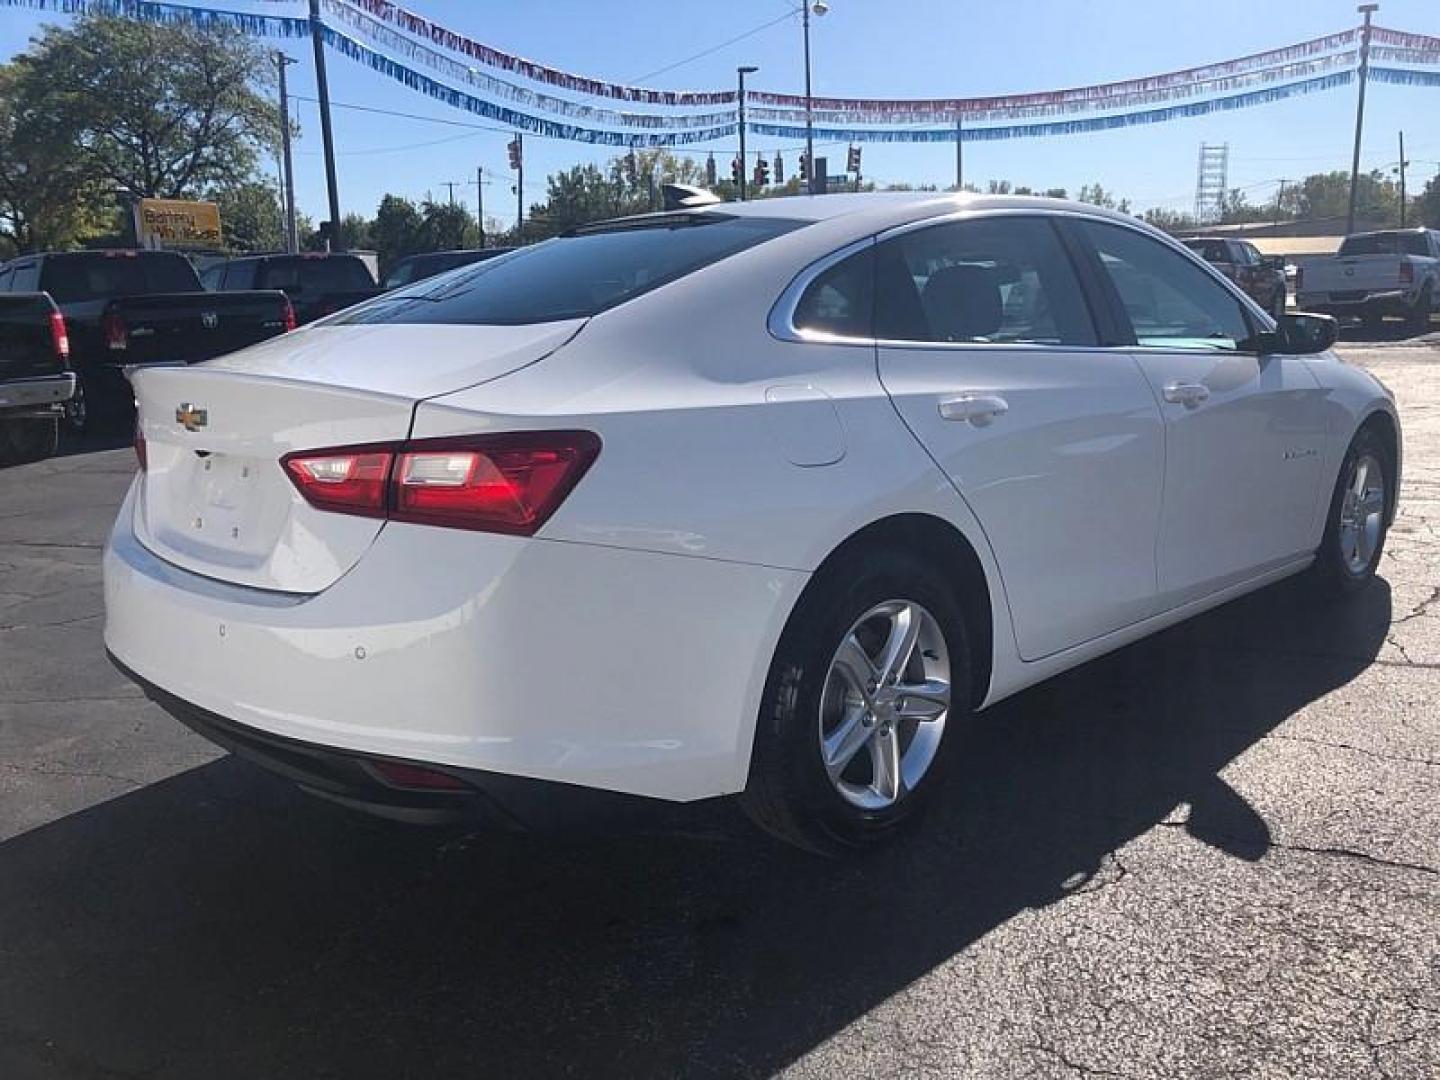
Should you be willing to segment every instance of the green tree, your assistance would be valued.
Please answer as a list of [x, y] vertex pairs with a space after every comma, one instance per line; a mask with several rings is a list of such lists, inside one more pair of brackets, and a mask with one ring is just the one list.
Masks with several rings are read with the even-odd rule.
[[1117, 199], [1113, 193], [1106, 190], [1099, 182], [1092, 184], [1082, 185], [1077, 196], [1078, 201], [1087, 203], [1107, 209], [1116, 210], [1122, 213], [1128, 213], [1131, 205], [1127, 199]]
[[1156, 207], [1145, 211], [1142, 217], [1144, 221], [1155, 227], [1171, 233], [1178, 233], [1196, 230], [1198, 226], [1196, 219], [1191, 215], [1161, 207]]
[[1417, 218], [1423, 224], [1432, 228], [1440, 228], [1440, 173], [1436, 174], [1429, 182], [1417, 200]]
[[49, 116], [36, 104], [41, 90], [17, 65], [0, 66], [0, 256], [45, 249], [69, 247], [105, 226], [105, 199], [102, 189], [90, 176], [78, 147], [71, 140], [57, 137]]
[[473, 217], [463, 205], [437, 202], [427, 199], [422, 203], [421, 210], [422, 221], [419, 234], [420, 250], [425, 251], [455, 250], [473, 246], [477, 231]]
[[224, 241], [229, 250], [240, 252], [278, 251], [285, 248], [284, 216], [279, 196], [274, 188], [264, 182], [250, 181], [233, 185], [211, 192], [209, 197], [219, 205]]
[[[1297, 185], [1287, 190], [1281, 204], [1282, 210], [1289, 216], [1304, 220], [1344, 219], [1348, 212], [1350, 184], [1350, 174], [1347, 169], [1309, 175]], [[1395, 182], [1378, 170], [1360, 175], [1357, 184], [1356, 213], [1359, 218], [1387, 224], [1398, 224], [1399, 212], [1398, 188]]]
[[192, 197], [213, 187], [246, 180], [254, 174], [259, 153], [274, 147], [280, 132], [275, 108], [265, 95], [274, 76], [262, 46], [240, 32], [224, 28], [200, 29], [183, 25], [154, 25], [122, 17], [89, 15], [80, 17], [71, 28], [48, 27], [14, 63], [23, 94], [59, 143], [74, 146], [90, 179], [141, 196]]
[[421, 250], [422, 215], [412, 200], [387, 193], [381, 200], [370, 229], [371, 242], [378, 253], [382, 274], [401, 258]]

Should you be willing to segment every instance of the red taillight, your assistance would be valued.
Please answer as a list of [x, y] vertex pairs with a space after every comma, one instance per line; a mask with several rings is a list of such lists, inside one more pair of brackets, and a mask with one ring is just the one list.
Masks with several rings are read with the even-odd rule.
[[1414, 281], [1414, 275], [1415, 271], [1414, 264], [1405, 259], [1401, 261], [1399, 271], [1399, 279], [1402, 284], [1412, 284]]
[[308, 502], [321, 509], [420, 524], [529, 536], [544, 524], [596, 459], [601, 445], [597, 435], [582, 431], [542, 431], [421, 440], [392, 446], [351, 447], [295, 453], [282, 458], [282, 466]]
[[139, 472], [145, 472], [148, 465], [147, 445], [144, 436], [137, 423], [133, 443], [138, 465]]
[[283, 332], [289, 332], [294, 331], [297, 326], [295, 311], [293, 305], [287, 296], [284, 301], [283, 320]]
[[282, 465], [292, 481], [310, 503], [320, 509], [372, 517], [385, 517], [387, 502], [387, 485], [394, 457], [393, 449], [385, 446], [369, 446], [291, 454], [282, 459]]
[[102, 318], [102, 334], [109, 349], [115, 351], [125, 350], [128, 346], [128, 328], [123, 318], [117, 311], [107, 311]]
[[448, 773], [422, 766], [404, 762], [376, 760], [369, 762], [370, 768], [385, 782], [391, 786], [408, 789], [457, 791], [466, 789], [467, 785], [461, 780]]
[[70, 348], [67, 327], [63, 315], [57, 310], [52, 310], [49, 321], [54, 352], [60, 362], [68, 366]]

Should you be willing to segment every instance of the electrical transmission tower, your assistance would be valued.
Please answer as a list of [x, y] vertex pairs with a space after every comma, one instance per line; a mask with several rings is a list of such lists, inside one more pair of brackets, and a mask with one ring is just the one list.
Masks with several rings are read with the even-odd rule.
[[1228, 144], [1214, 145], [1201, 143], [1199, 153], [1194, 215], [1198, 223], [1209, 223], [1219, 221], [1223, 213], [1224, 203], [1228, 188]]

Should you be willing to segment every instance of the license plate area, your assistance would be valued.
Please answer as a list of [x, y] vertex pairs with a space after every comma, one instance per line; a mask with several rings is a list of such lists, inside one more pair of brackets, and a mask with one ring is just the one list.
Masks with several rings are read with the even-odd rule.
[[263, 550], [265, 543], [256, 526], [263, 517], [259, 503], [262, 493], [258, 462], [246, 456], [220, 453], [195, 452], [189, 470], [189, 480], [182, 503], [178, 531], [197, 544], [241, 554]]

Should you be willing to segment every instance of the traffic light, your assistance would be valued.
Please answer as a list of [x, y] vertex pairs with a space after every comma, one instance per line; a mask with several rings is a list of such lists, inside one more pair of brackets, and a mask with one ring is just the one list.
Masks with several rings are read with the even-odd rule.
[[509, 167], [513, 170], [519, 170], [522, 165], [522, 146], [520, 137], [518, 135], [507, 144], [509, 163]]
[[847, 171], [856, 174], [860, 173], [861, 163], [861, 147], [857, 145], [851, 145], [848, 150], [847, 161]]
[[775, 155], [773, 167], [774, 173], [774, 184], [781, 185], [785, 184], [784, 177], [783, 162], [781, 154], [778, 150]]
[[708, 154], [705, 166], [705, 174], [707, 186], [713, 188], [717, 181], [717, 168], [713, 152]]
[[753, 182], [756, 188], [761, 188], [767, 186], [769, 182], [769, 164], [765, 159], [763, 154], [757, 153], [757, 158], [753, 174]]
[[732, 161], [732, 167], [731, 171], [732, 181], [738, 188], [742, 180], [743, 176], [743, 163], [740, 157], [736, 156]]
[[810, 163], [808, 153], [802, 152], [799, 159], [799, 176], [802, 181], [808, 181], [810, 177]]

